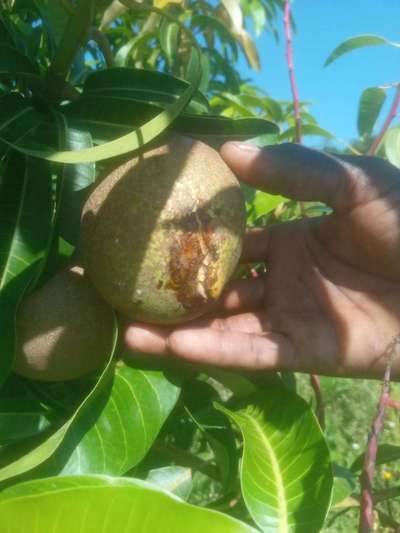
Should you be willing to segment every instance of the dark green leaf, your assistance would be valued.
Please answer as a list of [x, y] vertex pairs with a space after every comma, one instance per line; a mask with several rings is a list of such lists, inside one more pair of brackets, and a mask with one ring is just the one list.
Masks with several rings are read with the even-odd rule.
[[371, 135], [372, 131], [386, 98], [386, 91], [380, 88], [367, 88], [362, 94], [360, 98], [357, 123], [358, 129], [359, 136]]
[[41, 433], [50, 427], [51, 423], [51, 414], [39, 402], [35, 401], [33, 397], [27, 396], [19, 398], [0, 398], [0, 445], [13, 443]]
[[12, 367], [15, 347], [15, 315], [19, 304], [24, 294], [40, 275], [50, 245], [54, 220], [53, 211], [52, 180], [47, 163], [32, 159], [27, 160], [19, 154], [12, 154], [8, 159], [0, 183], [0, 354], [0, 384], [4, 381]]
[[324, 67], [330, 64], [338, 58], [347, 53], [353, 50], [369, 46], [386, 45], [391, 44], [388, 40], [382, 37], [375, 35], [366, 35], [368, 34], [354, 37], [347, 39], [334, 49], [328, 57], [325, 62]]
[[[93, 95], [100, 96], [118, 97], [151, 103], [166, 104], [175, 102], [190, 85], [188, 82], [160, 72], [154, 71], [130, 68], [114, 68], [96, 72], [87, 78], [84, 87], [84, 96], [89, 96]], [[208, 101], [201, 93], [196, 92], [187, 108], [197, 112], [208, 112]]]
[[236, 411], [231, 411], [221, 406], [217, 407], [229, 416], [239, 427], [243, 435], [243, 454], [241, 470], [241, 481], [243, 498], [253, 519], [263, 531], [286, 531], [295, 530], [299, 532], [311, 533], [320, 531], [325, 519], [329, 507], [333, 480], [328, 448], [313, 412], [304, 400], [284, 387], [271, 384], [267, 389], [252, 398], [247, 399], [244, 407]]
[[3, 77], [11, 78], [17, 75], [39, 76], [39, 69], [37, 65], [27, 58], [28, 57], [20, 52], [15, 48], [5, 43], [0, 43], [0, 76]]
[[0, 495], [0, 523], [6, 524], [10, 533], [24, 530], [31, 531], [33, 524], [39, 533], [69, 533], [81, 531], [85, 533], [106, 533], [127, 532], [154, 533], [158, 531], [180, 533], [223, 533], [257, 533], [254, 529], [242, 522], [221, 513], [187, 504], [176, 497], [142, 480], [101, 476], [73, 476], [69, 477], [58, 477], [22, 483], [4, 490]]
[[232, 61], [236, 63], [238, 56], [238, 48], [236, 40], [234, 36], [228, 27], [219, 20], [218, 18], [206, 15], [196, 15], [191, 18], [191, 25], [193, 29], [199, 28], [203, 31], [210, 31], [211, 28], [218, 36], [223, 43], [227, 43], [229, 45], [232, 52]]
[[[376, 461], [376, 465], [384, 464], [395, 461], [400, 459], [400, 446], [397, 446], [389, 444], [383, 444], [378, 447], [378, 449]], [[360, 472], [363, 466], [364, 454], [361, 454], [353, 463], [350, 468], [353, 473]]]

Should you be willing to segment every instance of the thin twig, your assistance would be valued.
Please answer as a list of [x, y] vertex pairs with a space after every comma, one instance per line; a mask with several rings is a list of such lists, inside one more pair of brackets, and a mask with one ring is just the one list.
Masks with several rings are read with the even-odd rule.
[[322, 430], [325, 430], [325, 410], [324, 405], [319, 376], [313, 373], [310, 377], [310, 383], [313, 389], [315, 395], [316, 401], [316, 415]]
[[364, 458], [363, 469], [360, 476], [361, 490], [361, 503], [359, 527], [359, 533], [371, 533], [374, 529], [374, 501], [372, 487], [375, 470], [379, 436], [382, 429], [385, 417], [387, 405], [390, 398], [390, 383], [392, 363], [397, 350], [396, 349], [400, 342], [400, 335], [398, 335], [389, 346], [386, 352], [387, 362], [381, 392], [376, 413], [368, 439], [367, 448]]
[[290, 18], [290, 0], [285, 0], [284, 15], [284, 27], [286, 39], [286, 54], [289, 76], [293, 100], [296, 132], [296, 142], [301, 143], [302, 141], [302, 130], [300, 110], [299, 100], [299, 96], [297, 88], [295, 74], [293, 57], [292, 38]]
[[373, 143], [368, 152], [368, 155], [375, 155], [384, 136], [397, 114], [397, 111], [400, 104], [400, 82], [397, 86], [394, 98], [390, 109], [387, 117], [384, 122], [380, 131], [376, 137]]

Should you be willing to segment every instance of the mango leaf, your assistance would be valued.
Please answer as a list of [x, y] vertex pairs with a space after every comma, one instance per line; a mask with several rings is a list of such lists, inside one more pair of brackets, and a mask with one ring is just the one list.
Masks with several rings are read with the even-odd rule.
[[[320, 136], [326, 138], [330, 140], [335, 140], [335, 136], [327, 130], [313, 124], [302, 124], [302, 134], [305, 135], [316, 136]], [[296, 137], [296, 127], [291, 127], [281, 133], [279, 138], [281, 142], [283, 141], [294, 140]]]
[[191, 469], [189, 468], [178, 466], [168, 466], [150, 470], [147, 476], [146, 481], [176, 495], [183, 500], [187, 500], [192, 489], [192, 476]]
[[360, 98], [357, 123], [359, 136], [371, 135], [372, 131], [386, 98], [386, 93], [384, 89], [375, 87], [373, 88], [368, 88], [364, 90]]
[[[386, 464], [400, 459], [400, 446], [397, 446], [389, 444], [381, 444], [378, 448], [377, 456], [376, 461], [376, 465]], [[353, 473], [360, 472], [363, 466], [364, 454], [362, 454], [356, 458], [350, 468]]]
[[[111, 96], [118, 97], [151, 103], [166, 104], [175, 102], [190, 85], [188, 82], [160, 72], [140, 69], [128, 68], [115, 68], [103, 70], [94, 73], [88, 77], [84, 85], [83, 96], [90, 96], [94, 95], [103, 96]], [[209, 106], [206, 97], [197, 91], [193, 96], [191, 101], [188, 106], [193, 112], [204, 113], [208, 112]]]
[[33, 481], [16, 485], [5, 490], [0, 495], [0, 522], [5, 525], [10, 533], [25, 530], [32, 530], [33, 523], [39, 533], [68, 533], [81, 531], [87, 533], [107, 533], [139, 531], [143, 533], [153, 533], [157, 531], [168, 531], [176, 533], [205, 533], [256, 533], [252, 527], [229, 516], [215, 511], [190, 505], [176, 497], [142, 480], [101, 476], [73, 476], [69, 477], [57, 477]]
[[61, 0], [33, 0], [41, 16], [45, 30], [49, 38], [51, 53], [54, 53], [55, 49], [59, 44], [67, 24], [69, 16], [64, 4]]
[[15, 48], [7, 44], [0, 42], [0, 76], [10, 78], [18, 75], [39, 76], [39, 69], [37, 65], [28, 59], [28, 57], [20, 52]]
[[115, 329], [114, 338], [110, 347], [110, 356], [107, 364], [102, 372], [96, 381], [94, 386], [90, 392], [84, 399], [70, 418], [48, 438], [38, 446], [21, 457], [1, 468], [0, 469], [0, 482], [25, 474], [49, 460], [56, 452], [75, 424], [89, 412], [95, 412], [94, 408], [102, 396], [103, 391], [109, 386], [110, 380], [114, 366], [113, 358], [116, 348], [118, 332], [117, 323], [115, 318]]
[[172, 65], [177, 56], [178, 52], [179, 34], [180, 29], [178, 24], [167, 19], [163, 19], [160, 26], [159, 31], [159, 38], [161, 47], [164, 53], [167, 58], [170, 65]]
[[191, 25], [193, 29], [198, 28], [203, 31], [208, 31], [211, 29], [216, 33], [222, 42], [228, 44], [232, 52], [232, 60], [236, 63], [238, 56], [238, 48], [237, 43], [233, 34], [227, 26], [221, 22], [218, 18], [206, 15], [194, 15], [191, 19]]
[[0, 354], [0, 385], [7, 378], [13, 363], [15, 347], [15, 315], [19, 304], [26, 291], [38, 278], [42, 270], [50, 245], [54, 219], [53, 206], [52, 179], [47, 164], [40, 161], [25, 158], [13, 152], [8, 159], [0, 183]]
[[[57, 223], [57, 234], [71, 244], [76, 245], [79, 237], [81, 213], [82, 208], [87, 196], [87, 189], [95, 180], [95, 164], [91, 163], [82, 163], [73, 165], [64, 165], [60, 171], [60, 190], [58, 202]], [[85, 148], [93, 146], [92, 138], [89, 132], [69, 128], [65, 120], [59, 120], [59, 134], [62, 148], [71, 150]]]
[[328, 448], [313, 412], [304, 400], [281, 385], [270, 385], [267, 389], [251, 398], [247, 399], [243, 407], [235, 412], [220, 405], [216, 407], [229, 416], [239, 427], [243, 436], [243, 454], [241, 468], [241, 481], [243, 498], [252, 518], [263, 531], [292, 531], [310, 533], [320, 531], [323, 524], [329, 507], [333, 480]]
[[332, 498], [331, 506], [334, 506], [341, 502], [347, 498], [355, 491], [356, 487], [356, 479], [352, 471], [337, 464], [333, 464], [333, 470], [334, 478]]
[[174, 384], [161, 372], [131, 368], [122, 362], [118, 364], [110, 391], [99, 413], [94, 410], [90, 412], [72, 427], [68, 437], [68, 442], [64, 442], [51, 465], [54, 474], [54, 467], [63, 474], [100, 474], [121, 475], [130, 470], [144, 458], [178, 399], [180, 388]]
[[197, 90], [201, 79], [200, 59], [201, 55], [200, 50], [197, 45], [192, 48], [192, 54], [198, 66], [197, 71], [197, 76], [192, 83], [182, 94], [176, 102], [170, 105], [163, 111], [147, 122], [138, 128], [125, 135], [103, 145], [75, 151], [54, 151], [54, 149], [33, 149], [29, 146], [16, 145], [8, 140], [2, 139], [11, 147], [16, 148], [26, 154], [56, 162], [65, 163], [86, 163], [105, 159], [131, 152], [147, 144], [164, 131], [175, 119], [187, 105]]
[[38, 434], [48, 429], [51, 425], [51, 413], [31, 397], [27, 396], [23, 398], [0, 398], [0, 445], [8, 444], [19, 441]]
[[325, 61], [324, 66], [327, 66], [343, 55], [357, 49], [370, 46], [390, 45], [398, 47], [400, 44], [392, 42], [382, 37], [376, 35], [368, 34], [364, 34], [366, 35], [361, 35], [347, 39], [334, 49]]
[[257, 190], [255, 193], [248, 215], [255, 221], [261, 217], [266, 215], [270, 212], [274, 210], [279, 205], [288, 199], [284, 197], [279, 195], [274, 195], [270, 194]]
[[384, 139], [384, 147], [385, 153], [389, 162], [396, 166], [400, 168], [400, 125], [389, 129], [386, 133]]

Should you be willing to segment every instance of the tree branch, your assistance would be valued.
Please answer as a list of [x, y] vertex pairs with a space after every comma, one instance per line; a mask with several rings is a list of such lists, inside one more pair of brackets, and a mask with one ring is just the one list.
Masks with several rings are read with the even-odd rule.
[[374, 500], [372, 488], [373, 486], [373, 479], [375, 471], [379, 436], [382, 429], [385, 417], [387, 405], [390, 398], [390, 383], [392, 362], [397, 351], [397, 347], [400, 343], [400, 334], [393, 339], [386, 352], [387, 361], [382, 388], [378, 404], [376, 416], [373, 421], [371, 431], [368, 438], [367, 448], [364, 458], [363, 469], [360, 476], [361, 490], [359, 533], [371, 533], [374, 529]]
[[284, 13], [284, 27], [286, 39], [286, 56], [290, 82], [293, 100], [295, 120], [296, 130], [296, 142], [301, 143], [302, 141], [302, 131], [300, 110], [298, 89], [297, 88], [295, 74], [293, 57], [292, 38], [290, 18], [290, 0], [285, 0]]

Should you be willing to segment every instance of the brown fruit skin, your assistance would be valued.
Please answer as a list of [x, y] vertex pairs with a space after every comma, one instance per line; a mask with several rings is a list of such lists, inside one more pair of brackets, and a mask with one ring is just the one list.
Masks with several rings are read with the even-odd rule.
[[31, 379], [49, 381], [69, 380], [81, 377], [98, 369], [104, 365], [112, 348], [114, 325], [113, 312], [101, 298], [80, 267], [74, 266], [57, 274], [44, 285], [25, 299], [20, 306], [17, 315], [17, 345], [14, 372]]
[[179, 323], [198, 317], [207, 311], [218, 298], [234, 270], [240, 257], [246, 217], [244, 199], [236, 178], [217, 152], [205, 144], [186, 137], [171, 136], [167, 143], [121, 165], [111, 172], [93, 191], [84, 207], [81, 229], [81, 243], [85, 266], [92, 281], [104, 298], [114, 309], [135, 320], [159, 324]]

